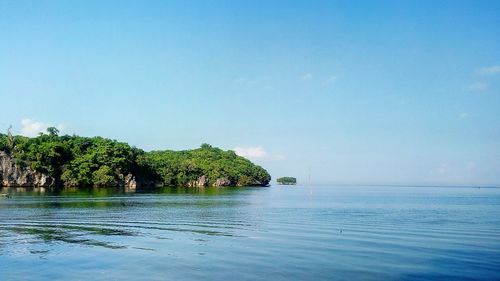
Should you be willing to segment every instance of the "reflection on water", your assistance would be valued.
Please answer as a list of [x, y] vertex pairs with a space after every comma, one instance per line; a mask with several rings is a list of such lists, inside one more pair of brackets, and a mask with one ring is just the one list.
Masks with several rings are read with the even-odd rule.
[[77, 279], [92, 272], [93, 279], [142, 279], [146, 273], [149, 279], [215, 280], [226, 279], [253, 280], [341, 280], [364, 279], [381, 280], [440, 279], [473, 279], [488, 280], [500, 278], [500, 189], [383, 187], [296, 187], [244, 188], [162, 188], [151, 191], [139, 190], [135, 192], [109, 188], [71, 189], [53, 190], [41, 188], [5, 188], [0, 192], [11, 194], [12, 198], [0, 197], [0, 274], [3, 280], [18, 280], [20, 274], [26, 279]]
[[[82, 238], [85, 234], [112, 235], [125, 235], [126, 231], [121, 231], [98, 228], [72, 227], [66, 225], [60, 226], [40, 225], [36, 227], [30, 226], [18, 226], [12, 227], [4, 227], [3, 229], [20, 234], [32, 235], [46, 242], [62, 242], [79, 244], [93, 246], [99, 246], [112, 249], [126, 248], [122, 246], [113, 245], [103, 241], [99, 241], [94, 239]], [[43, 254], [49, 252], [49, 250], [43, 251]]]
[[[218, 206], [235, 207], [244, 203], [230, 200], [194, 200], [187, 198], [169, 200], [162, 196], [175, 195], [186, 195], [209, 196], [230, 194], [242, 188], [219, 188], [215, 187], [201, 188], [164, 187], [153, 190], [139, 190], [135, 192], [130, 192], [122, 189], [106, 188], [69, 188], [52, 190], [44, 188], [3, 188], [2, 193], [12, 195], [0, 204], [0, 209], [16, 209], [21, 216], [4, 217], [0, 225], [0, 230], [40, 239], [40, 242], [60, 242], [103, 247], [111, 249], [122, 249], [128, 247], [103, 240], [107, 236], [126, 236], [145, 235], [147, 231], [176, 232], [182, 232], [206, 235], [229, 236], [235, 236], [229, 230], [235, 227], [230, 225], [223, 227], [216, 224], [190, 223], [178, 222], [174, 223], [160, 222], [150, 217], [148, 221], [131, 219], [137, 218], [137, 212], [143, 214], [143, 209], [162, 208], [213, 208]], [[91, 218], [88, 222], [85, 216], [95, 213], [102, 208], [106, 213], [113, 209], [122, 214], [114, 213], [116, 220]], [[154, 250], [150, 248], [133, 247], [137, 249]], [[56, 218], [57, 213], [57, 220], [47, 220], [47, 218]], [[136, 211], [132, 214], [124, 216], [131, 211]], [[44, 255], [51, 250], [43, 251]], [[23, 212], [27, 217], [22, 216]]]
[[93, 187], [83, 188], [69, 187], [52, 189], [54, 188], [36, 187], [1, 187], [0, 192], [2, 194], [8, 194], [18, 196], [32, 196], [36, 195], [41, 196], [58, 196], [81, 197], [102, 197], [117, 196], [125, 194], [182, 194], [205, 195], [210, 195], [231, 194], [246, 189], [245, 187], [194, 187], [190, 188], [182, 187], [163, 187], [132, 190], [121, 188], [97, 188]]

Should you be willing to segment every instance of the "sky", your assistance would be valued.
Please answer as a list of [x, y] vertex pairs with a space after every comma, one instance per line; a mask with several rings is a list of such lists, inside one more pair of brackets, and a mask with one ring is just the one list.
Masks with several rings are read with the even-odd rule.
[[46, 1], [0, 0], [0, 130], [5, 131], [12, 124], [14, 133], [32, 136], [49, 126], [57, 126], [63, 134], [98, 135], [126, 142], [146, 150], [197, 148], [203, 143], [235, 151], [267, 169], [274, 179], [281, 176], [296, 176], [301, 183], [500, 185], [500, 1], [173, 1]]

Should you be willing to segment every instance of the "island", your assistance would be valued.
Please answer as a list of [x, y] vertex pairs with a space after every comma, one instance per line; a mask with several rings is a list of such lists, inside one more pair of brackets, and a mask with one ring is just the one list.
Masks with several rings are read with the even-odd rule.
[[207, 144], [202, 144], [200, 148], [180, 151], [162, 150], [148, 152], [125, 143], [101, 137], [84, 137], [73, 135], [65, 135], [59, 136], [59, 131], [53, 127], [49, 127], [46, 133], [41, 133], [38, 137], [13, 136], [10, 131], [5, 134], [0, 134], [0, 186], [41, 187], [124, 187], [128, 188], [172, 186], [200, 187], [209, 186], [267, 186], [272, 178], [265, 169], [238, 155], [232, 150], [225, 151]]
[[277, 183], [281, 185], [295, 185], [296, 183], [296, 178], [292, 177], [281, 177], [277, 179]]

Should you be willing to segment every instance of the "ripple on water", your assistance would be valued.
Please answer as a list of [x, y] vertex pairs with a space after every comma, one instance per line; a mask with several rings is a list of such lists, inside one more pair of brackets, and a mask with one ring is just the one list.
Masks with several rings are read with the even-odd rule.
[[112, 276], [118, 279], [138, 279], [147, 276], [153, 279], [213, 280], [228, 279], [251, 280], [349, 280], [474, 279], [491, 280], [500, 278], [500, 191], [487, 190], [488, 196], [466, 189], [408, 189], [351, 187], [342, 189], [329, 188], [297, 188], [274, 188], [219, 191], [214, 196], [208, 193], [126, 194], [105, 193], [102, 197], [80, 193], [76, 196], [69, 194], [50, 196], [25, 193], [0, 202], [0, 271], [7, 280], [14, 280], [14, 272], [22, 272], [27, 276], [46, 276], [41, 279], [70, 279], [94, 272], [104, 272], [94, 278], [105, 280], [105, 276]]

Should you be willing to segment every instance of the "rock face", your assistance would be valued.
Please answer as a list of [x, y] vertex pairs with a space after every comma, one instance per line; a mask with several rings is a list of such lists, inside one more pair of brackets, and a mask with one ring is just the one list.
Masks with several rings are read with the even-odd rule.
[[230, 186], [232, 184], [230, 180], [225, 178], [218, 178], [214, 184], [212, 185], [215, 186]]
[[117, 183], [117, 186], [124, 187], [127, 189], [134, 190], [140, 185], [138, 184], [135, 176], [129, 173], [125, 176], [121, 175], [119, 177], [121, 182]]
[[[188, 187], [204, 187], [209, 186], [209, 182], [210, 183], [207, 176], [203, 175], [196, 180], [192, 181], [188, 183]], [[225, 186], [231, 186], [232, 184], [233, 183], [229, 180], [225, 178], [220, 178], [215, 181], [215, 182], [210, 185], [216, 187]]]
[[54, 178], [42, 173], [33, 170], [29, 167], [25, 166], [21, 164], [16, 164], [15, 160], [4, 152], [0, 150], [0, 183], [2, 186], [13, 187], [50, 187], [55, 186], [56, 182]]
[[188, 185], [188, 187], [204, 187], [208, 185], [208, 179], [205, 175], [201, 175], [197, 180], [189, 182]]
[[269, 183], [267, 182], [253, 181], [245, 184], [235, 183], [230, 180], [226, 178], [219, 178], [215, 180], [216, 181], [210, 184], [210, 181], [209, 181], [207, 176], [203, 175], [196, 180], [189, 182], [187, 186], [190, 187], [205, 187], [210, 185], [211, 186], [215, 187], [232, 186], [265, 186]]

